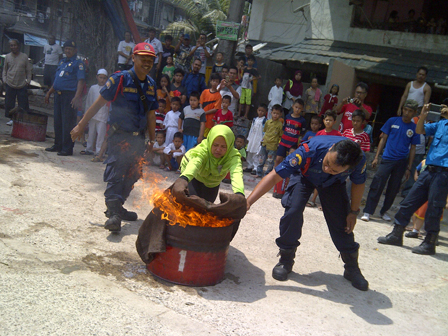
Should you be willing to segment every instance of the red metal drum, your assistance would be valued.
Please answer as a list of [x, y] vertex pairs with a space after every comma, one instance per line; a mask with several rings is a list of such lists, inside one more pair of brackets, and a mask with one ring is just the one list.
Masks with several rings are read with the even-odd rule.
[[35, 141], [39, 141], [41, 142], [45, 141], [47, 125], [48, 118], [46, 115], [42, 115], [31, 113], [16, 112], [14, 116], [13, 122], [13, 126], [11, 136], [17, 138], [25, 140]]
[[289, 178], [286, 178], [281, 181], [277, 183], [274, 187], [273, 193], [273, 197], [278, 198], [282, 198], [285, 192], [289, 182]]
[[167, 225], [166, 231], [167, 247], [167, 251], [163, 253], [158, 253], [152, 262], [147, 265], [147, 269], [155, 276], [164, 280], [177, 284], [192, 286], [210, 286], [221, 282], [224, 276], [226, 260], [229, 246], [231, 240], [234, 225], [223, 227], [208, 227], [188, 226], [184, 228], [177, 224], [175, 225]]

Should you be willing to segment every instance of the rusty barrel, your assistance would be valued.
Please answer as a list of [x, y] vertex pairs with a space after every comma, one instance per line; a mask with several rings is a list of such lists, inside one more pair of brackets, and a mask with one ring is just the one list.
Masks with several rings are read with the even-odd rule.
[[17, 138], [25, 140], [35, 141], [39, 141], [41, 142], [45, 141], [48, 117], [46, 115], [42, 115], [30, 112], [16, 111], [14, 115], [13, 122], [13, 126], [11, 136]]
[[210, 286], [221, 282], [224, 276], [226, 260], [229, 246], [232, 236], [233, 228], [235, 224], [225, 227], [207, 227], [189, 226], [183, 227], [177, 224], [175, 225], [167, 225], [166, 232], [166, 236], [167, 248], [166, 252], [157, 254], [152, 262], [147, 265], [147, 269], [155, 276], [172, 283], [190, 286]]

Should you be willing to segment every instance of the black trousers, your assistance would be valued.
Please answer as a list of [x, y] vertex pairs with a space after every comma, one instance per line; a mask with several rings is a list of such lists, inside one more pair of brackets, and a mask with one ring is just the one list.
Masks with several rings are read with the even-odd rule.
[[10, 119], [10, 113], [9, 115], [10, 110], [14, 109], [17, 98], [17, 100], [19, 107], [28, 112], [29, 110], [29, 104], [27, 90], [27, 86], [23, 87], [24, 88], [16, 89], [11, 87], [4, 82], [5, 94], [5, 117]]
[[219, 185], [215, 187], [211, 188], [206, 187], [203, 183], [195, 179], [193, 179], [189, 182], [188, 186], [188, 190], [190, 195], [195, 195], [204, 199], [212, 203], [215, 201], [219, 191]]
[[50, 88], [53, 84], [55, 77], [56, 72], [58, 65], [45, 65], [44, 70], [44, 85], [48, 86]]
[[143, 134], [135, 136], [128, 133], [123, 133], [119, 134], [115, 133], [108, 137], [108, 145], [109, 155], [104, 163], [107, 164], [103, 178], [104, 182], [107, 182], [106, 190], [104, 194], [106, 202], [114, 200], [120, 200], [123, 205], [133, 188], [135, 183], [139, 180], [142, 175], [142, 166], [143, 158], [146, 147]]
[[73, 107], [72, 109], [71, 103], [75, 95], [76, 91], [56, 91], [54, 97], [54, 119], [55, 145], [59, 150], [64, 151], [68, 153], [73, 153], [74, 142], [72, 141], [70, 133], [71, 131], [76, 125], [77, 112]]
[[280, 237], [276, 239], [278, 247], [284, 249], [290, 249], [300, 245], [299, 240], [302, 234], [302, 229], [304, 221], [303, 214], [306, 204], [315, 187], [318, 191], [329, 232], [333, 242], [338, 251], [346, 253], [351, 253], [356, 252], [359, 248], [359, 244], [355, 242], [353, 233], [347, 234], [345, 228], [347, 224], [346, 219], [349, 213], [349, 199], [346, 190], [346, 183], [336, 183], [330, 186], [324, 188], [315, 186], [307, 179], [301, 175], [294, 175], [290, 180], [287, 188], [282, 200], [282, 205], [285, 209], [284, 214], [280, 220]]

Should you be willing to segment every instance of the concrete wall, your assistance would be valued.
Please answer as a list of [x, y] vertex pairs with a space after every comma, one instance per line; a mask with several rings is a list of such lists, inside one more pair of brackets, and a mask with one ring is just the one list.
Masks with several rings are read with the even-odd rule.
[[260, 40], [267, 42], [272, 42], [288, 44], [298, 43], [304, 39], [310, 31], [310, 20], [309, 6], [304, 9], [305, 15], [301, 12], [293, 13], [292, 10], [304, 4], [308, 3], [308, 0], [295, 0], [292, 2], [289, 0], [254, 0], [250, 20], [248, 31], [248, 35], [249, 39]]
[[249, 29], [249, 38], [266, 42], [273, 42], [289, 44], [295, 44], [307, 37], [318, 39], [326, 39], [383, 46], [396, 47], [433, 53], [448, 54], [448, 36], [411, 33], [370, 29], [356, 28], [350, 27], [352, 15], [354, 7], [349, 5], [349, 0], [309, 0], [310, 6], [306, 7], [304, 12], [292, 13], [292, 10], [308, 2], [308, 0], [295, 0], [291, 1], [281, 0], [274, 1], [264, 0], [254, 0]]

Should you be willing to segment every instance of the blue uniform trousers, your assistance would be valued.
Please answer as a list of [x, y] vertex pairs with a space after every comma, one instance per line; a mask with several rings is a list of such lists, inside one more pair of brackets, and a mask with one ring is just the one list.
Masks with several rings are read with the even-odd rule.
[[379, 214], [383, 214], [390, 209], [400, 188], [401, 182], [402, 179], [406, 170], [408, 159], [407, 158], [395, 161], [387, 160], [382, 160], [374, 177], [371, 183], [369, 192], [367, 198], [366, 205], [363, 213], [374, 214], [387, 181], [387, 187], [384, 202]]
[[9, 111], [15, 108], [16, 98], [18, 103], [18, 106], [27, 112], [29, 111], [29, 103], [28, 99], [27, 86], [22, 87], [24, 88], [16, 89], [11, 87], [5, 83], [4, 85], [5, 91], [5, 117], [10, 118]]
[[428, 200], [428, 207], [425, 216], [425, 231], [428, 233], [438, 233], [440, 230], [440, 220], [445, 206], [448, 193], [448, 171], [442, 171], [438, 166], [439, 171], [431, 172], [427, 170], [421, 173], [417, 181], [416, 181], [406, 197], [402, 202], [399, 210], [395, 216], [395, 223], [404, 226], [408, 225], [413, 214], [420, 207]]
[[76, 110], [72, 108], [71, 103], [75, 95], [76, 91], [56, 91], [54, 98], [54, 120], [55, 142], [55, 146], [60, 150], [72, 154], [73, 152], [74, 143], [71, 138], [70, 132], [76, 125]]
[[412, 164], [411, 170], [411, 174], [410, 178], [406, 182], [402, 190], [401, 194], [404, 198], [408, 193], [409, 191], [412, 187], [415, 182], [414, 177], [414, 175], [416, 168], [424, 158], [425, 154], [415, 154], [415, 157]]
[[130, 133], [113, 133], [108, 139], [108, 143], [109, 155], [107, 159], [104, 163], [107, 164], [104, 174], [103, 179], [107, 184], [106, 190], [104, 194], [107, 202], [114, 200], [119, 200], [124, 204], [135, 184], [142, 175], [142, 165], [144, 152], [146, 147], [143, 133], [135, 136]]
[[291, 177], [288, 187], [282, 199], [282, 205], [285, 209], [285, 213], [280, 220], [280, 237], [276, 239], [277, 246], [283, 249], [290, 249], [300, 245], [299, 239], [301, 238], [303, 222], [303, 213], [306, 204], [315, 187], [317, 188], [321, 202], [323, 211], [330, 234], [333, 242], [338, 251], [346, 253], [351, 253], [356, 252], [359, 248], [359, 244], [355, 242], [353, 233], [347, 234], [345, 228], [347, 224], [346, 219], [349, 212], [349, 201], [345, 186], [345, 182], [341, 183], [336, 183], [324, 188], [320, 187], [316, 187], [301, 175], [295, 175]]

